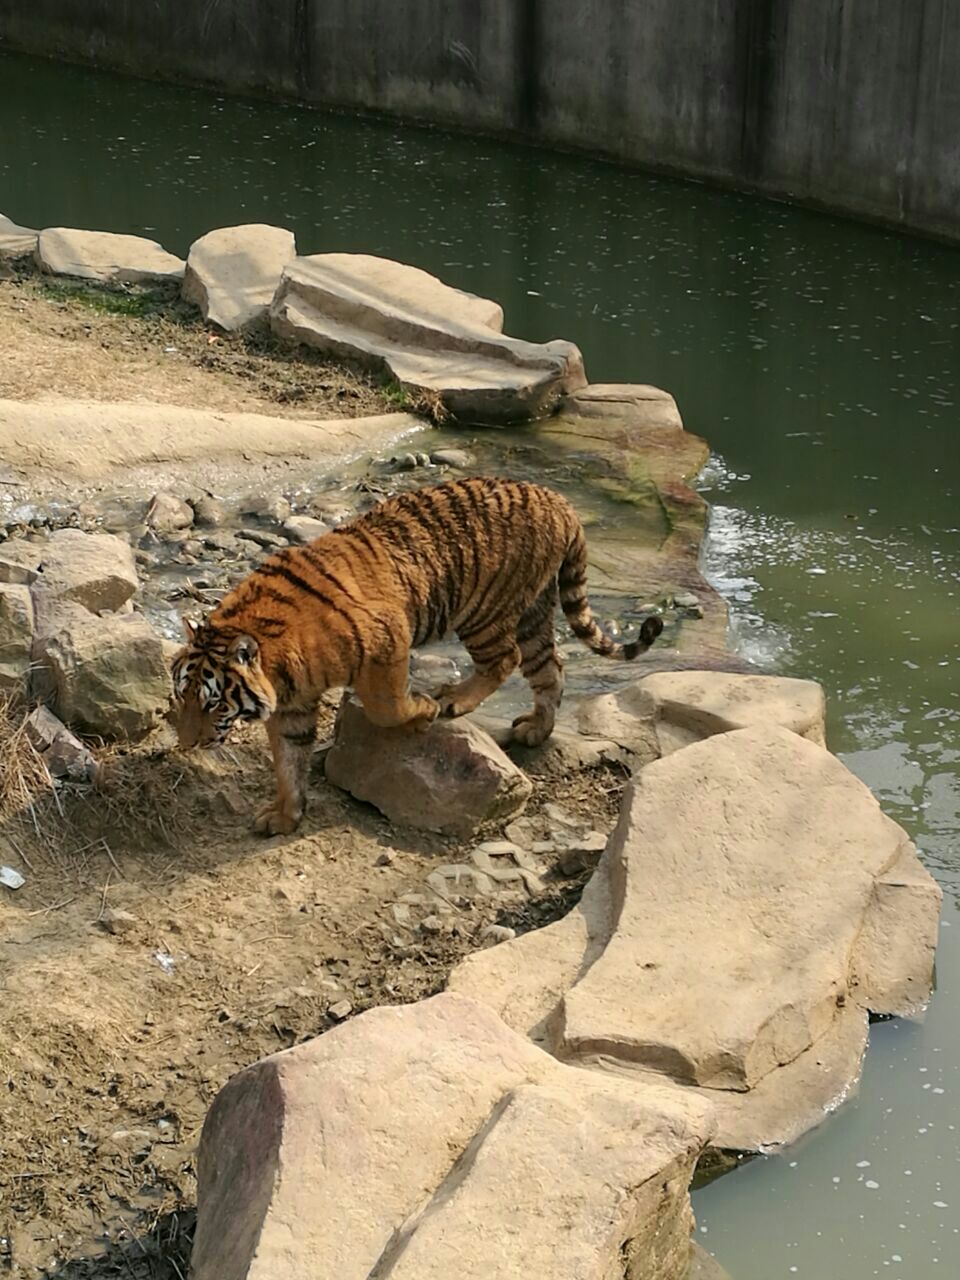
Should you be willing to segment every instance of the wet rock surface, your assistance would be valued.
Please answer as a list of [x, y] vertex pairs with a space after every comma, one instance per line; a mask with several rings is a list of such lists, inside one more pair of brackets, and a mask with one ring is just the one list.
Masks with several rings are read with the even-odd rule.
[[418, 1280], [456, 1276], [490, 1280], [526, 1275], [563, 1280], [608, 1280], [614, 1266], [629, 1280], [685, 1280], [691, 1259], [688, 1183], [694, 1161], [711, 1133], [710, 1108], [657, 1087], [642, 1088], [559, 1065], [473, 1001], [444, 994], [406, 1008], [377, 1009], [289, 1053], [265, 1060], [234, 1078], [216, 1100], [204, 1127], [199, 1160], [199, 1217], [193, 1260], [194, 1280], [266, 1280], [280, 1274], [334, 1274], [347, 1280], [381, 1274]]

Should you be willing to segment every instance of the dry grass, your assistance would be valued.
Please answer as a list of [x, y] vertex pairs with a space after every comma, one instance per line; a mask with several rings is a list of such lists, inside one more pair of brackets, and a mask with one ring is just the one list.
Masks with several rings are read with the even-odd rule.
[[31, 871], [46, 863], [78, 885], [88, 883], [88, 864], [102, 865], [103, 854], [118, 869], [113, 850], [136, 850], [148, 846], [170, 846], [198, 822], [188, 817], [192, 802], [181, 795], [180, 787], [186, 774], [183, 763], [167, 751], [143, 749], [127, 753], [120, 749], [104, 749], [97, 752], [99, 768], [95, 785], [53, 780], [40, 753], [31, 742], [26, 724], [31, 708], [21, 700], [7, 694], [0, 698], [0, 840], [7, 842]]
[[0, 823], [16, 817], [28, 816], [36, 833], [40, 834], [39, 812], [56, 792], [53, 781], [41, 756], [32, 743], [27, 728], [27, 720], [30, 708], [11, 693], [0, 694]]
[[263, 327], [231, 336], [211, 331], [193, 307], [180, 301], [178, 286], [99, 286], [88, 282], [53, 279], [40, 273], [28, 259], [20, 259], [0, 279], [0, 350], [5, 351], [0, 374], [0, 396], [23, 400], [65, 398], [171, 404], [216, 410], [256, 412], [294, 418], [339, 418], [384, 413], [395, 407], [375, 377], [307, 349], [279, 342]]

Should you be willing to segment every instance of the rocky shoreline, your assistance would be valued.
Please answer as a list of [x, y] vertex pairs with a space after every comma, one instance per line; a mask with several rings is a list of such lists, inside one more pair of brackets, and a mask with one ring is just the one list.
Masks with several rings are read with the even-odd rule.
[[[460, 842], [419, 888], [392, 904], [389, 928], [399, 939], [449, 934], [463, 912], [482, 912], [476, 938], [451, 969], [445, 994], [363, 1013], [341, 992], [326, 1002], [328, 1031], [235, 1074], [209, 1111], [200, 1143], [195, 1280], [262, 1280], [283, 1273], [389, 1277], [553, 1275], [589, 1280], [678, 1280], [711, 1274], [709, 1261], [691, 1253], [690, 1176], [705, 1152], [776, 1150], [816, 1125], [856, 1087], [870, 1015], [915, 1014], [929, 998], [940, 896], [904, 833], [825, 746], [823, 691], [813, 683], [755, 674], [726, 650], [726, 607], [698, 569], [708, 511], [690, 484], [707, 459], [706, 445], [684, 431], [673, 397], [652, 387], [587, 385], [578, 351], [568, 343], [528, 344], [503, 336], [501, 310], [400, 264], [340, 254], [298, 258], [289, 232], [248, 226], [209, 233], [181, 263], [148, 241], [59, 229], [35, 233], [0, 223], [0, 254], [34, 253], [42, 268], [112, 283], [171, 275], [218, 329], [254, 324], [397, 380], [406, 402], [428, 412], [321, 421], [126, 403], [0, 400], [0, 688], [33, 704], [28, 738], [59, 799], [95, 792], [104, 741], [133, 756], [169, 755], [166, 666], [178, 613], [204, 610], [270, 549], [315, 536], [393, 491], [474, 468], [540, 478], [571, 494], [589, 527], [592, 591], [614, 630], [654, 606], [666, 620], [662, 642], [632, 668], [607, 669], [569, 644], [569, 692], [554, 739], [538, 750], [500, 749], [511, 714], [509, 689], [470, 719], [411, 743], [369, 733], [361, 713], [343, 706], [324, 751], [327, 781], [377, 808], [395, 841], [418, 826]], [[612, 835], [555, 803], [527, 817], [533, 789], [609, 767], [630, 776]], [[584, 878], [582, 901], [553, 923], [521, 933], [483, 918], [481, 905], [504, 888], [537, 899], [552, 876]], [[137, 937], [137, 917], [107, 916], [103, 889], [104, 960]], [[23, 811], [0, 820], [0, 846], [35, 854]], [[413, 673], [429, 683], [457, 654], [442, 647]], [[457, 777], [437, 764], [457, 756]]]

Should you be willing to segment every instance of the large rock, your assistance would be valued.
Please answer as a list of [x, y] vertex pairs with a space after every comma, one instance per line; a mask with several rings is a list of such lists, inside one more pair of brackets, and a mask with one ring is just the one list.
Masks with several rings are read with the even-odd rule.
[[358, 799], [372, 804], [394, 823], [467, 837], [483, 823], [521, 811], [532, 791], [531, 782], [484, 731], [466, 719], [436, 722], [424, 733], [376, 727], [367, 719], [357, 698], [344, 702], [338, 717], [335, 741], [326, 758], [326, 778], [349, 792]]
[[184, 262], [168, 252], [157, 242], [138, 236], [62, 228], [50, 228], [40, 232], [36, 250], [37, 261], [41, 268], [51, 273], [110, 283], [133, 283], [178, 280], [184, 275]]
[[466, 959], [451, 975], [451, 989], [486, 1000], [506, 1021], [565, 1059], [671, 1079], [717, 1100], [723, 1145], [753, 1150], [791, 1140], [813, 1125], [856, 1082], [866, 1037], [867, 1014], [909, 1013], [929, 996], [941, 894], [901, 829], [883, 814], [869, 790], [824, 749], [783, 728], [763, 725], [718, 734], [647, 766], [628, 790], [620, 821], [579, 906], [561, 922]]
[[496, 304], [450, 287], [425, 272], [403, 264], [366, 255], [326, 254], [296, 259], [286, 267], [271, 309], [271, 324], [276, 334], [334, 355], [358, 360], [392, 377], [404, 387], [439, 397], [449, 412], [460, 418], [489, 421], [537, 418], [551, 412], [564, 394], [586, 384], [579, 349], [562, 340], [537, 345], [501, 334], [502, 312]]
[[189, 251], [182, 289], [183, 297], [197, 305], [206, 319], [227, 331], [237, 330], [266, 313], [279, 284], [284, 268], [296, 254], [294, 234], [284, 229], [263, 224], [249, 224], [213, 230], [194, 242]]
[[825, 742], [825, 701], [822, 687], [814, 681], [767, 676], [693, 670], [656, 672], [615, 691], [581, 701], [577, 711], [578, 728], [585, 736], [618, 743], [644, 763], [716, 734], [762, 724], [779, 725], [822, 746]]
[[0, 691], [24, 691], [31, 660], [34, 614], [29, 587], [25, 585], [0, 583]]
[[136, 614], [91, 614], [79, 604], [66, 602], [49, 615], [41, 614], [33, 647], [33, 689], [38, 698], [48, 703], [62, 720], [81, 733], [110, 740], [136, 740], [152, 728], [169, 695], [169, 678], [162, 642], [144, 618]]
[[205, 1122], [199, 1153], [198, 1221], [193, 1255], [192, 1280], [311, 1280], [320, 1276], [351, 1280], [388, 1275], [394, 1280], [509, 1280], [519, 1276], [556, 1280], [685, 1280], [691, 1260], [688, 1182], [695, 1160], [712, 1130], [709, 1107], [656, 1086], [644, 1087], [562, 1066], [514, 1033], [479, 1003], [443, 994], [414, 1006], [375, 1009], [306, 1044], [262, 1061], [235, 1076], [219, 1094]]
[[76, 602], [92, 612], [115, 611], [124, 607], [138, 589], [138, 578], [133, 553], [128, 543], [112, 534], [93, 534], [73, 529], [62, 529], [53, 533], [45, 545], [34, 544], [37, 551], [37, 576], [31, 585], [36, 597], [42, 597], [45, 607], [61, 602]]
[[36, 248], [39, 232], [31, 229], [20, 226], [4, 215], [0, 213], [0, 259], [24, 256], [33, 253]]

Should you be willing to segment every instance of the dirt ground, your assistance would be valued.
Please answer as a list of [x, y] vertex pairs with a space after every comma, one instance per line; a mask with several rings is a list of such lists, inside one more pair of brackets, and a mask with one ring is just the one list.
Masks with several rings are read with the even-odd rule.
[[267, 413], [293, 417], [352, 417], [387, 412], [398, 407], [398, 394], [389, 395], [368, 375], [331, 364], [308, 351], [275, 342], [265, 329], [241, 335], [217, 334], [204, 324], [195, 308], [180, 301], [177, 285], [99, 287], [42, 275], [27, 258], [0, 266], [0, 397], [22, 400], [64, 398], [175, 404], [185, 407]]
[[[170, 1279], [186, 1276], [195, 1200], [195, 1150], [206, 1109], [228, 1077], [253, 1060], [319, 1035], [337, 1019], [379, 1004], [411, 1001], [437, 992], [454, 962], [480, 945], [486, 924], [503, 923], [521, 932], [563, 915], [578, 898], [585, 876], [564, 877], [544, 854], [545, 891], [534, 897], [516, 885], [487, 898], [431, 898], [424, 879], [437, 864], [466, 861], [475, 844], [394, 829], [376, 812], [327, 785], [318, 759], [307, 820], [297, 836], [262, 840], [249, 833], [250, 812], [269, 786], [268, 759], [260, 728], [248, 729], [220, 753], [181, 758], [172, 752], [166, 727], [150, 743], [111, 759], [99, 790], [69, 789], [0, 820], [0, 861], [22, 868], [28, 883], [0, 902], [0, 963], [4, 992], [0, 1015], [0, 1264], [16, 1277]], [[538, 839], [552, 828], [543, 806], [556, 800], [586, 828], [611, 829], [625, 780], [617, 766], [541, 776], [527, 759], [537, 789], [527, 811]], [[113, 924], [116, 909], [130, 914]], [[501, 836], [503, 824], [483, 835]]]

